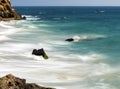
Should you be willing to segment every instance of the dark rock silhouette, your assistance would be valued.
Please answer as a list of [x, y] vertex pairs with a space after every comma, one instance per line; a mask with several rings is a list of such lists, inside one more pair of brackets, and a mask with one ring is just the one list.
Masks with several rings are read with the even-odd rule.
[[13, 76], [15, 75], [9, 74], [1, 78], [0, 79], [0, 89], [56, 89], [54, 88], [49, 88], [37, 85], [38, 84], [32, 83], [26, 83], [26, 80], [25, 79], [21, 79], [17, 77]]
[[75, 40], [73, 38], [69, 38], [64, 41], [66, 41], [71, 42]]
[[43, 48], [40, 49], [36, 50], [38, 49], [33, 49], [32, 54], [32, 55], [41, 56], [45, 59], [48, 59], [48, 57]]
[[26, 17], [24, 16], [21, 18], [24, 20], [26, 20]]

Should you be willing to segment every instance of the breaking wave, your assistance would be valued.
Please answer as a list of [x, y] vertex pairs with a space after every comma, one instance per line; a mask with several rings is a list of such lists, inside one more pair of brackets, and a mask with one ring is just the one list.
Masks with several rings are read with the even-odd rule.
[[98, 35], [94, 34], [96, 35], [92, 34], [87, 34], [89, 35], [76, 35], [71, 38], [73, 38], [75, 42], [80, 41], [88, 41], [101, 39], [105, 38], [105, 36], [103, 35]]
[[26, 15], [22, 15], [26, 17], [26, 20], [31, 21], [36, 21], [40, 19], [41, 18], [36, 17], [38, 16]]

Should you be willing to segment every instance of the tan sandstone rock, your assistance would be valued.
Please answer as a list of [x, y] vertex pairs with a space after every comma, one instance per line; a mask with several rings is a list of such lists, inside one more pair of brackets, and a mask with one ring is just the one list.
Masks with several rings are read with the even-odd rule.
[[6, 21], [13, 20], [21, 20], [22, 19], [21, 15], [16, 12], [13, 8], [10, 2], [10, 0], [0, 0], [0, 18], [3, 18], [1, 19], [0, 20]]
[[40, 86], [34, 83], [26, 83], [26, 80], [25, 79], [21, 79], [17, 77], [13, 76], [15, 75], [9, 74], [5, 76], [4, 77], [0, 78], [0, 89], [56, 89], [54, 88], [48, 88]]

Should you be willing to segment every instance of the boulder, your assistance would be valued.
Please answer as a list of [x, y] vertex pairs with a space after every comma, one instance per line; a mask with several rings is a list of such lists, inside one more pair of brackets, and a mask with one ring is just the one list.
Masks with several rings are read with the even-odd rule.
[[25, 79], [21, 79], [12, 75], [13, 74], [9, 74], [1, 78], [0, 79], [0, 89], [25, 89], [26, 81]]
[[41, 56], [45, 59], [48, 59], [48, 57], [43, 48], [40, 49], [36, 50], [38, 49], [33, 49], [32, 54], [32, 55]]
[[75, 40], [73, 38], [69, 38], [64, 41], [66, 41], [71, 42]]
[[0, 79], [0, 89], [56, 89], [54, 88], [49, 88], [37, 85], [38, 84], [32, 83], [26, 83], [26, 80], [24, 79], [19, 78], [14, 76], [15, 75], [9, 74], [1, 78]]

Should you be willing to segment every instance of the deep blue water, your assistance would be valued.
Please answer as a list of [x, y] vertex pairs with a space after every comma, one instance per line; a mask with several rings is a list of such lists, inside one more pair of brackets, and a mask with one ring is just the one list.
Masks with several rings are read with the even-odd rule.
[[[32, 22], [35, 24], [39, 24], [44, 23], [50, 25], [50, 27], [42, 27], [49, 30], [55, 32], [54, 34], [58, 34], [59, 36], [63, 35], [67, 35], [69, 37], [71, 37], [76, 35], [89, 34], [102, 35], [105, 37], [102, 39], [95, 39], [88, 41], [81, 41], [73, 43], [71, 43], [70, 48], [72, 51], [73, 52], [78, 53], [78, 52], [82, 53], [86, 53], [91, 51], [95, 52], [102, 53], [110, 57], [109, 61], [107, 62], [113, 61], [111, 62], [115, 61], [117, 64], [119, 60], [120, 50], [119, 44], [120, 46], [120, 39], [119, 41], [120, 33], [119, 35], [120, 29], [120, 7], [15, 7], [16, 11], [22, 14], [23, 15], [29, 15], [36, 16], [39, 18], [36, 22]], [[67, 48], [67, 50], [69, 50], [69, 46], [65, 48]], [[63, 40], [67, 38], [68, 37], [65, 37]], [[98, 12], [100, 11], [105, 11], [103, 12]], [[83, 50], [84, 46], [86, 48]], [[39, 22], [39, 21], [43, 21], [44, 22]], [[49, 38], [48, 39], [49, 41]], [[63, 48], [64, 50], [64, 47]]]

